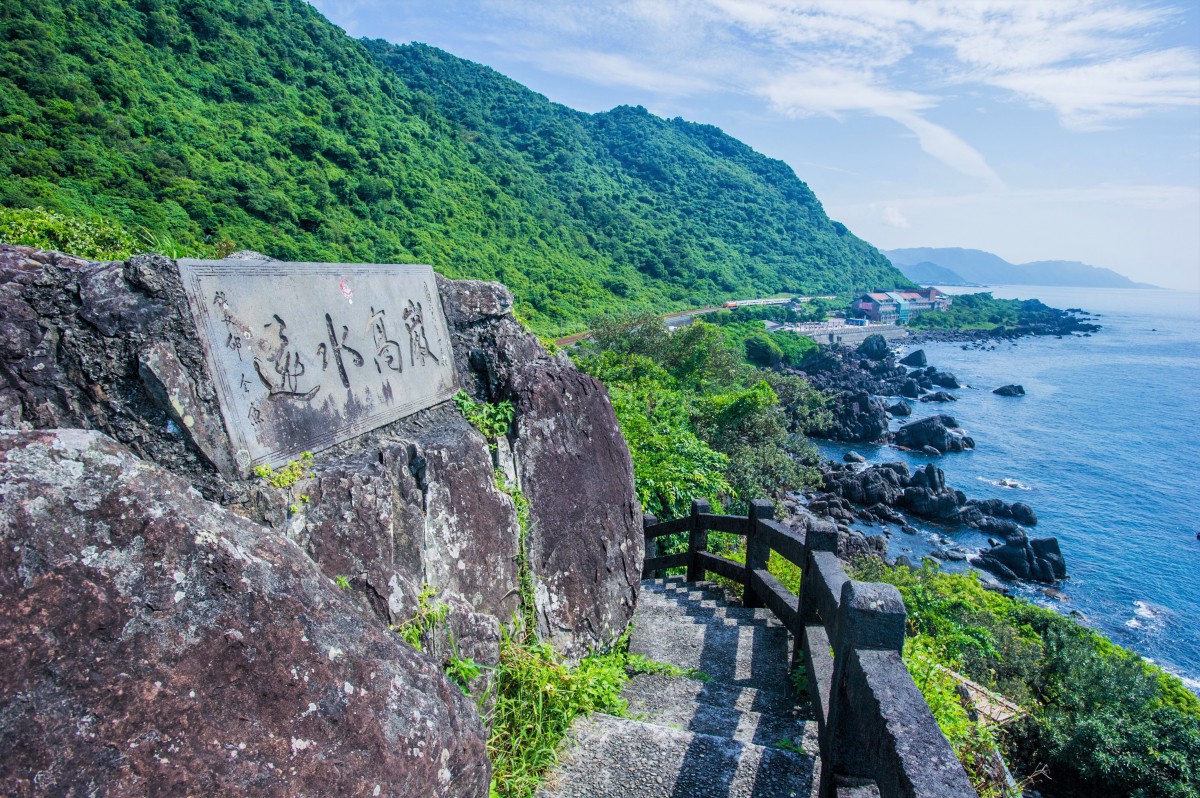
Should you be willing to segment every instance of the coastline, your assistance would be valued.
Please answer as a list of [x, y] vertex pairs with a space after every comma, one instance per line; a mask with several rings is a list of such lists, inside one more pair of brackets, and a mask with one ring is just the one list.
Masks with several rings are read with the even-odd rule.
[[[1109, 289], [1045, 292], [1041, 287], [998, 287], [995, 295], [1008, 298], [1038, 297], [1055, 305], [1087, 307], [1105, 327], [1100, 335], [996, 337], [977, 330], [936, 331], [903, 341], [904, 352], [924, 347], [930, 363], [957, 375], [964, 388], [947, 390], [961, 401], [941, 404], [910, 401], [913, 416], [890, 422], [889, 432], [902, 422], [942, 413], [953, 415], [979, 447], [935, 458], [870, 442], [815, 441], [823, 457], [838, 463], [852, 449], [872, 463], [903, 461], [913, 468], [934, 462], [946, 471], [946, 482], [973, 498], [1028, 502], [1040, 517], [1039, 533], [1059, 538], [1070, 578], [1056, 588], [1063, 596], [1047, 596], [1036, 584], [1006, 584], [1017, 595], [1076, 618], [1181, 678], [1194, 690], [1200, 679], [1200, 635], [1188, 589], [1200, 573], [1200, 548], [1192, 506], [1200, 476], [1189, 454], [1200, 448], [1197, 409], [1200, 404], [1200, 296], [1195, 293]], [[946, 546], [988, 547], [985, 534], [920, 521], [918, 535], [902, 534], [891, 524], [890, 558], [905, 554], [916, 560]], [[997, 398], [991, 390], [1008, 382], [1024, 383], [1027, 398]], [[849, 527], [863, 536], [881, 532], [878, 522], [868, 526], [857, 521]], [[965, 562], [949, 561], [943, 567], [961, 571]]]

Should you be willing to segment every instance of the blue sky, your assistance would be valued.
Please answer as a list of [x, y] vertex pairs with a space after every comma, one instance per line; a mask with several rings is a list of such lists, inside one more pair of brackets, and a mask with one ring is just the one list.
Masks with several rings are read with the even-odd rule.
[[1194, 2], [1116, 2], [1109, 0], [918, 0], [611, 0], [607, 2], [485, 0], [316, 0], [313, 5], [352, 35], [423, 42], [489, 66], [564, 105], [592, 112], [637, 103], [660, 115], [714, 124], [769, 156], [784, 160], [812, 187], [830, 215], [879, 247], [957, 246], [989, 250], [1015, 263], [1047, 259], [1080, 260], [1160, 285], [1200, 291], [1200, 5]]

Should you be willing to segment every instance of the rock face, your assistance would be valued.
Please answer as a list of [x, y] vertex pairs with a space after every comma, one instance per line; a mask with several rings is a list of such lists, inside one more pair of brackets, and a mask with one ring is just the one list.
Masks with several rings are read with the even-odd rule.
[[1023, 386], [1016, 384], [1010, 384], [994, 389], [993, 393], [998, 395], [1010, 397], [1022, 396], [1026, 395]]
[[917, 349], [900, 359], [899, 363], [906, 366], [918, 368], [923, 368], [927, 366], [927, 356], [923, 349]]
[[932, 416], [906, 424], [896, 431], [894, 441], [897, 445], [912, 449], [920, 449], [928, 445], [941, 453], [962, 451], [975, 448], [974, 440], [963, 433], [954, 417], [945, 414]]
[[[438, 279], [460, 385], [477, 401], [510, 402], [516, 411], [507, 436], [490, 443], [448, 402], [318, 452], [311, 472], [286, 491], [240, 476], [231, 460], [224, 425], [175, 265], [161, 256], [138, 256], [125, 263], [94, 263], [51, 252], [0, 244], [0, 427], [27, 431], [60, 427], [102, 431], [138, 457], [180, 478], [179, 486], [161, 497], [167, 507], [190, 485], [205, 499], [234, 513], [255, 529], [262, 527], [331, 579], [344, 583], [337, 606], [353, 603], [387, 640], [395, 639], [386, 629], [415, 615], [423, 588], [450, 610], [447, 622], [458, 653], [489, 666], [497, 661], [501, 625], [510, 622], [521, 603], [518, 564], [522, 550], [529, 556], [538, 632], [571, 660], [612, 643], [634, 614], [644, 548], [630, 459], [603, 386], [576, 370], [565, 355], [550, 356], [512, 315], [512, 296], [499, 284]], [[344, 773], [358, 767], [331, 742], [298, 734]], [[273, 635], [253, 644], [256, 657], [287, 663], [294, 654]], [[451, 654], [450, 634], [440, 628], [427, 645], [436, 661]], [[349, 638], [338, 646], [349, 659], [368, 651]], [[420, 788], [393, 790], [395, 795], [442, 794]], [[155, 711], [146, 703], [130, 705], [131, 717]], [[457, 712], [458, 698], [449, 696], [440, 712]], [[519, 522], [518, 499], [530, 520], [524, 530]], [[54, 634], [70, 639], [79, 629], [68, 626]], [[360, 794], [349, 787], [320, 794]], [[251, 702], [245, 713], [252, 723], [257, 711]], [[369, 649], [376, 637], [359, 635]]]
[[[101, 430], [144, 457], [189, 480], [204, 496], [296, 539], [330, 576], [348, 576], [354, 594], [384, 622], [395, 623], [414, 614], [421, 585], [431, 585], [441, 600], [461, 608], [454, 622], [479, 630], [490, 627], [477, 652], [486, 663], [501, 622], [508, 622], [516, 605], [516, 565], [520, 534], [514, 500], [494, 486], [496, 461], [483, 438], [449, 404], [427, 410], [318, 453], [312, 478], [297, 483], [291, 495], [236, 475], [215, 395], [174, 262], [160, 256], [138, 256], [125, 263], [94, 263], [56, 253], [0, 244], [0, 425], [18, 429], [73, 427]], [[541, 630], [570, 658], [612, 641], [633, 615], [643, 542], [629, 456], [602, 385], [576, 371], [565, 356], [551, 357], [512, 317], [512, 296], [499, 284], [439, 279], [438, 285], [450, 329], [459, 383], [478, 400], [512, 402], [517, 412], [507, 440], [500, 442], [508, 477], [525, 493], [533, 521], [530, 540]]]
[[269, 794], [294, 795], [487, 796], [489, 778], [484, 731], [472, 702], [447, 680], [438, 661], [407, 646], [341, 591], [293, 541], [201, 498], [186, 482], [139, 458], [101, 433], [77, 430], [0, 433], [0, 627], [0, 751], [0, 788], [6, 794], [200, 795]]

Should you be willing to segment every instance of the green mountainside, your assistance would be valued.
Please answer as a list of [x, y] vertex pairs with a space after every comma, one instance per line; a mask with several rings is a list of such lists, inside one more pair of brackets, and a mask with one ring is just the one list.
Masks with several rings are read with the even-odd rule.
[[7, 0], [0, 8], [0, 207], [44, 207], [85, 221], [110, 222], [181, 252], [212, 253], [233, 245], [285, 258], [381, 262], [427, 262], [448, 276], [502, 280], [515, 291], [520, 313], [542, 332], [572, 332], [600, 312], [645, 308], [664, 311], [737, 297], [884, 288], [908, 284], [879, 252], [827, 217], [813, 193], [781, 162], [768, 159], [714, 127], [658, 118], [637, 107], [589, 116], [556, 104], [493, 71], [429, 47], [356, 42], [300, 0], [60, 0]]

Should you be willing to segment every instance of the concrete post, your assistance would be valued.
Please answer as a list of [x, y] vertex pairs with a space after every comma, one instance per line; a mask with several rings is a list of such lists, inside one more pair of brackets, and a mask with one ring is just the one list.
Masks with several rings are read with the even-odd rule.
[[[656, 557], [658, 551], [657, 538], [645, 538], [645, 545], [644, 562]], [[643, 514], [643, 531], [657, 524], [658, 520], [654, 514]], [[661, 572], [657, 570], [647, 575], [643, 567], [643, 578], [649, 577], [654, 578], [661, 578]]]
[[746, 574], [743, 595], [743, 605], [752, 608], [763, 607], [763, 601], [753, 590], [753, 572], [757, 569], [767, 569], [770, 550], [764, 537], [759, 530], [760, 521], [774, 519], [774, 503], [766, 499], [755, 499], [750, 502], [748, 510], [746, 542], [745, 546], [746, 558]]
[[843, 584], [840, 600], [836, 640], [831, 641], [835, 654], [828, 723], [828, 761], [823, 762], [820, 798], [834, 798], [836, 776], [873, 779], [872, 763], [863, 749], [862, 729], [853, 728], [849, 719], [853, 715], [846, 707], [846, 670], [852, 651], [875, 650], [902, 651], [906, 625], [906, 613], [900, 593], [894, 586], [881, 583], [866, 583], [850, 580]]
[[696, 553], [702, 551], [707, 551], [708, 541], [707, 529], [703, 528], [700, 516], [703, 513], [711, 513], [710, 503], [706, 500], [695, 498], [692, 502], [692, 510], [691, 515], [692, 523], [689, 538], [689, 554], [686, 579], [690, 582], [703, 581], [705, 571], [700, 563]]
[[799, 613], [802, 625], [816, 620], [816, 602], [813, 597], [816, 586], [815, 565], [811, 556], [813, 552], [828, 552], [836, 554], [838, 535], [836, 527], [826, 522], [811, 521], [805, 535], [805, 550], [801, 584], [801, 594], [799, 600]]

